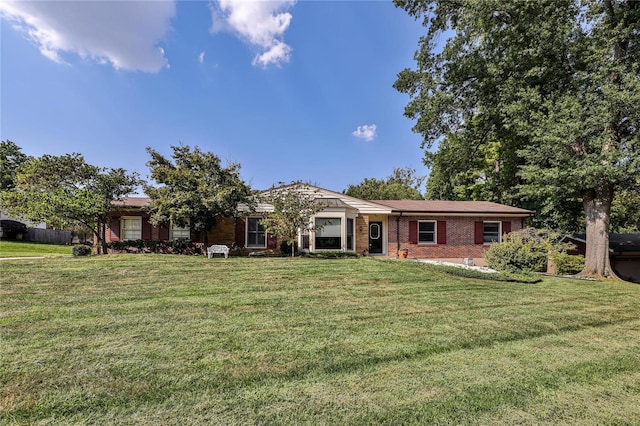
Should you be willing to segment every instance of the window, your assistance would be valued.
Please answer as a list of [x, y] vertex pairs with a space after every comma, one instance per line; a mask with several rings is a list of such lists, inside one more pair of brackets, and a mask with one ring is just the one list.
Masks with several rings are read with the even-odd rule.
[[500, 222], [484, 222], [483, 229], [483, 244], [490, 244], [494, 242], [500, 242]]
[[183, 239], [190, 239], [190, 230], [189, 221], [187, 221], [187, 223], [184, 227], [180, 227], [176, 224], [172, 222], [171, 224], [170, 237], [172, 240]]
[[347, 230], [346, 234], [347, 242], [347, 250], [355, 250], [354, 241], [354, 219], [347, 219]]
[[423, 244], [432, 244], [436, 243], [436, 221], [420, 221], [418, 224], [418, 243]]
[[342, 227], [340, 218], [316, 218], [315, 223], [316, 227], [315, 244], [315, 249], [331, 249], [338, 250], [342, 249], [341, 236]]
[[262, 248], [266, 247], [266, 235], [265, 230], [261, 222], [261, 218], [247, 218], [247, 247]]
[[121, 219], [121, 240], [140, 240], [142, 237], [142, 216], [133, 217], [135, 216], [123, 216]]

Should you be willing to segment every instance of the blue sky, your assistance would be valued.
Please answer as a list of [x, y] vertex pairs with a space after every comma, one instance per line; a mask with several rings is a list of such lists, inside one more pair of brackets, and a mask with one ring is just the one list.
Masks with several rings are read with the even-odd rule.
[[213, 152], [226, 161], [241, 163], [243, 177], [254, 189], [263, 189], [279, 181], [304, 180], [338, 192], [368, 177], [385, 178], [396, 167], [412, 167], [424, 175], [420, 136], [410, 131], [414, 123], [402, 115], [409, 98], [391, 88], [400, 70], [414, 66], [413, 55], [424, 28], [389, 1], [319, 1], [275, 2], [221, 0], [217, 2], [183, 1], [14, 2], [2, 0], [0, 108], [0, 138], [14, 140], [28, 155], [82, 153], [89, 163], [106, 167], [122, 167], [148, 177], [146, 146], [170, 155], [170, 145], [185, 144]]

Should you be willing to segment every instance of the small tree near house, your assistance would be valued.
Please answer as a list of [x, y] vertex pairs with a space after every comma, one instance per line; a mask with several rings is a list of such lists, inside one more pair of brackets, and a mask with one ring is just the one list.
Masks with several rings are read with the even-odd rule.
[[278, 186], [273, 185], [270, 189], [262, 193], [259, 197], [259, 201], [273, 206], [273, 211], [264, 213], [262, 221], [265, 231], [277, 236], [287, 242], [291, 247], [291, 257], [295, 256], [295, 243], [300, 232], [313, 230], [314, 226], [311, 221], [314, 215], [325, 208], [316, 200], [316, 191], [312, 190], [310, 186], [300, 181], [295, 181], [288, 185], [280, 182]]

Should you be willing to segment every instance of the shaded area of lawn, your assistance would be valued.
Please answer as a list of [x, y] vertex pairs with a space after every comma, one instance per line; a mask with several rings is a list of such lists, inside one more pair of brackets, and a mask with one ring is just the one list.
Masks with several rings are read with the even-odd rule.
[[72, 246], [68, 245], [50, 244], [28, 242], [16, 241], [10, 241], [0, 240], [0, 258], [17, 257], [34, 257], [43, 256], [47, 257], [64, 256], [72, 256]]
[[596, 283], [546, 278], [539, 284], [519, 284], [452, 277], [420, 263], [366, 259], [208, 259], [188, 256], [124, 255], [77, 259], [53, 259], [3, 263], [0, 281], [2, 346], [0, 369], [0, 423], [64, 422], [94, 424], [263, 423], [398, 424], [402, 423], [481, 424], [636, 424], [640, 422], [640, 287], [616, 282]]

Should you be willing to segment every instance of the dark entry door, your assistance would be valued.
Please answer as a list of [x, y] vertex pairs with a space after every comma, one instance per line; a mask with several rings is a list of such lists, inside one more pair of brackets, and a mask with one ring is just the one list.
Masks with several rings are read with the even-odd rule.
[[383, 243], [382, 222], [369, 222], [369, 254], [383, 254]]

